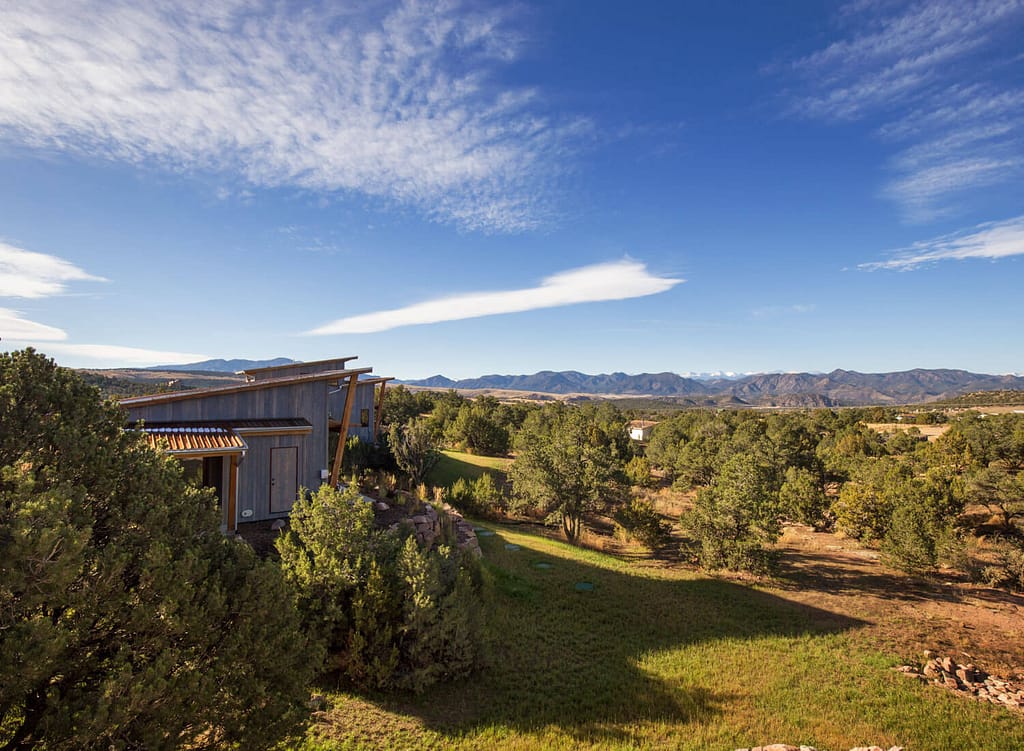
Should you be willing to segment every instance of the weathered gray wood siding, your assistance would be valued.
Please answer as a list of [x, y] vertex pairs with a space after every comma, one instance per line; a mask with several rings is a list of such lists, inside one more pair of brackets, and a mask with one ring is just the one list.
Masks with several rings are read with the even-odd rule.
[[[269, 500], [270, 448], [276, 446], [297, 446], [299, 450], [299, 484], [314, 490], [321, 484], [320, 470], [331, 467], [327, 452], [328, 443], [327, 400], [328, 382], [321, 381], [286, 385], [227, 394], [214, 394], [149, 405], [127, 406], [130, 421], [144, 420], [152, 422], [292, 418], [306, 418], [313, 426], [312, 434], [263, 437], [251, 434], [244, 436], [250, 450], [239, 466], [238, 509], [239, 521], [256, 521], [287, 515], [283, 513], [271, 514]], [[253, 510], [253, 517], [244, 518], [240, 515], [247, 507]]]
[[[271, 448], [297, 447], [299, 468], [295, 491], [301, 486], [314, 491], [321, 484], [320, 470], [328, 465], [310, 460], [310, 455], [317, 453], [311, 435], [294, 435], [262, 436], [255, 433], [244, 436], [249, 448], [239, 467], [238, 510], [239, 522], [256, 521], [287, 516], [287, 511], [272, 513], [270, 507]], [[247, 517], [244, 512], [251, 509], [254, 515]]]
[[[351, 413], [348, 436], [358, 436], [362, 441], [372, 442], [376, 439], [373, 434], [375, 419], [375, 384], [357, 385]], [[343, 387], [331, 390], [329, 405], [329, 410], [332, 420], [340, 421], [344, 410], [347, 387]], [[368, 410], [368, 423], [366, 427], [361, 426], [362, 409]]]

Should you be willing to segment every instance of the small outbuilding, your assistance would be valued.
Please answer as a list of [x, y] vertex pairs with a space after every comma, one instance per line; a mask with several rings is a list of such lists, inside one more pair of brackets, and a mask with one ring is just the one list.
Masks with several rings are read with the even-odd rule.
[[[391, 378], [371, 376], [372, 368], [347, 368], [353, 357], [326, 360], [242, 371], [246, 381], [224, 386], [122, 399], [120, 404], [128, 410], [129, 428], [144, 431], [152, 444], [181, 460], [196, 481], [215, 490], [222, 509], [222, 529], [234, 532], [240, 522], [264, 521], [288, 516], [300, 487], [315, 488], [324, 483], [338, 484], [347, 436], [357, 436], [364, 441], [375, 441], [380, 429], [384, 389]], [[336, 450], [330, 451], [331, 433], [337, 433]]]
[[651, 435], [652, 430], [656, 422], [640, 419], [642, 420], [633, 420], [628, 423], [629, 436], [633, 440], [644, 443], [648, 441]]

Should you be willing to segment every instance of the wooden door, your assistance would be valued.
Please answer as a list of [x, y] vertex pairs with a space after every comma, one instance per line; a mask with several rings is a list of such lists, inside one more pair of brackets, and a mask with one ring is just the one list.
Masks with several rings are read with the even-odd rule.
[[270, 513], [288, 512], [296, 500], [298, 488], [298, 446], [271, 448], [270, 477]]

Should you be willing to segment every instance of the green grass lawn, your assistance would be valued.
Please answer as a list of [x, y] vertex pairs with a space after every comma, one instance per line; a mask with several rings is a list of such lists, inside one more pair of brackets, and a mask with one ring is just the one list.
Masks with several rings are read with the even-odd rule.
[[[775, 742], [812, 745], [824, 751], [844, 751], [857, 745], [905, 745], [909, 751], [1024, 749], [1024, 721], [1006, 711], [960, 699], [938, 688], [917, 683], [890, 671], [897, 659], [875, 652], [857, 639], [861, 622], [782, 599], [773, 593], [654, 564], [629, 563], [494, 524], [497, 536], [480, 538], [490, 585], [487, 600], [487, 663], [473, 678], [434, 687], [421, 696], [369, 697], [340, 693], [329, 696], [330, 708], [299, 749], [405, 748], [508, 749], [731, 749]], [[593, 591], [575, 591], [581, 581], [593, 584]], [[505, 549], [507, 542], [522, 546], [517, 552]]]
[[512, 459], [482, 456], [453, 451], [443, 451], [441, 459], [427, 476], [427, 484], [437, 487], [448, 487], [461, 476], [472, 482], [485, 472], [490, 472], [496, 475], [496, 481], [503, 481]]

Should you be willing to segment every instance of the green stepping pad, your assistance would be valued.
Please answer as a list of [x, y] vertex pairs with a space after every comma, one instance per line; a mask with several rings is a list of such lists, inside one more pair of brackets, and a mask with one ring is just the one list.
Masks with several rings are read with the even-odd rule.
[[534, 568], [545, 570], [549, 570], [553, 568], [553, 564], [545, 562], [536, 562], [532, 564]]
[[575, 591], [580, 592], [588, 592], [594, 590], [594, 584], [589, 582], [579, 582], [575, 584]]
[[511, 543], [507, 543], [504, 548], [509, 551], [517, 551], [521, 549], [519, 545]]

